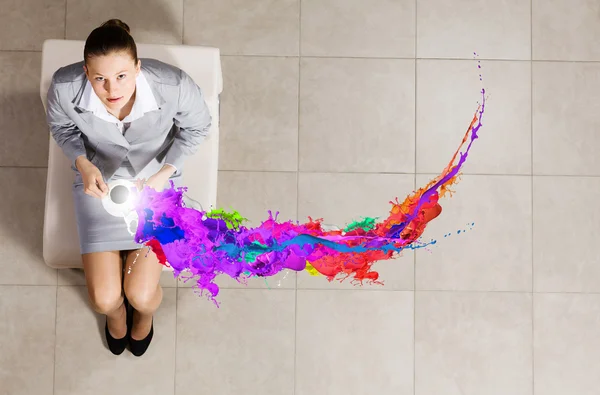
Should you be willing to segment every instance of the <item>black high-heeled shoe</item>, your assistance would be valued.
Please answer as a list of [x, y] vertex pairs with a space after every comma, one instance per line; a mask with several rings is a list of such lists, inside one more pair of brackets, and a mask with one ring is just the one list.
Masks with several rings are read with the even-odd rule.
[[[109, 350], [115, 355], [120, 355], [125, 349], [127, 345], [129, 336], [129, 324], [127, 324], [128, 328], [125, 336], [119, 339], [115, 339], [110, 333], [108, 328], [108, 324], [106, 321], [105, 328], [105, 334]], [[126, 322], [128, 322], [128, 315], [127, 300], [125, 299], [124, 301], [126, 313]]]
[[150, 331], [148, 335], [144, 339], [140, 340], [136, 340], [129, 336], [129, 340], [130, 350], [134, 356], [140, 357], [146, 352], [152, 340], [153, 336], [153, 317]]

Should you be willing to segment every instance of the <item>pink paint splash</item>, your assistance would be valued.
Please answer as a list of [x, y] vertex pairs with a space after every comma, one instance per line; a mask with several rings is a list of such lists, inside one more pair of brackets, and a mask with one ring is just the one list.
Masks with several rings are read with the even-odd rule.
[[[429, 222], [439, 216], [442, 210], [438, 200], [450, 192], [450, 186], [456, 183], [473, 143], [477, 139], [485, 106], [485, 90], [481, 89], [482, 100], [458, 148], [441, 174], [400, 203], [397, 198], [391, 203], [390, 215], [379, 223], [373, 217], [352, 223], [342, 230], [324, 230], [321, 219], [309, 219], [306, 223], [280, 222], [269, 211], [269, 217], [256, 228], [243, 227], [243, 218], [237, 213], [228, 213], [222, 210], [204, 211], [186, 207], [183, 201], [183, 195], [187, 188], [176, 188], [171, 182], [171, 187], [160, 192], [147, 188], [141, 191], [136, 209], [139, 219], [135, 240], [150, 247], [162, 264], [171, 266], [176, 277], [186, 272], [196, 279], [198, 288], [216, 303], [219, 288], [214, 281], [218, 275], [225, 274], [239, 281], [243, 278], [273, 276], [284, 270], [305, 271], [322, 274], [330, 281], [341, 275], [342, 279], [353, 276], [353, 281], [378, 283], [379, 274], [371, 268], [376, 261], [391, 259], [405, 249], [423, 248], [436, 242], [425, 243], [418, 241]], [[459, 151], [466, 145], [464, 152]]]

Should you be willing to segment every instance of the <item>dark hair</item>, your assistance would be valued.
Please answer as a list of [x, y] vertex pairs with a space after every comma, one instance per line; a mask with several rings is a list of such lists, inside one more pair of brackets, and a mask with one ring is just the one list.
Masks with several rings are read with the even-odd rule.
[[130, 29], [128, 25], [119, 19], [112, 19], [107, 21], [91, 32], [86, 41], [84, 49], [84, 59], [87, 63], [88, 59], [95, 56], [104, 56], [115, 52], [119, 52], [123, 51], [128, 53], [137, 65], [138, 60], [136, 43], [130, 33]]

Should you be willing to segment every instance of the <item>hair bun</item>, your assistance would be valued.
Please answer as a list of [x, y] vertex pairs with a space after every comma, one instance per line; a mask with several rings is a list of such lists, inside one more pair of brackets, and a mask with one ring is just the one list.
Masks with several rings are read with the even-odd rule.
[[114, 26], [120, 27], [129, 33], [130, 33], [130, 29], [128, 25], [119, 19], [110, 19], [102, 24], [101, 27]]

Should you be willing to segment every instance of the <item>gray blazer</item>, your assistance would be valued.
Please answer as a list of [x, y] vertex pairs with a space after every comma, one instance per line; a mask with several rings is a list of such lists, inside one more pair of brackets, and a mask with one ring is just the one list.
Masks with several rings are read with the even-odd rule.
[[159, 108], [132, 122], [123, 136], [115, 124], [101, 119], [79, 106], [87, 79], [83, 67], [84, 62], [68, 65], [57, 70], [53, 76], [47, 99], [47, 121], [52, 136], [69, 159], [76, 174], [75, 183], [81, 182], [81, 176], [74, 165], [77, 156], [84, 155], [99, 168], [106, 180], [110, 179], [127, 157], [137, 176], [143, 171], [144, 177], [154, 174], [167, 162], [177, 167], [176, 177], [182, 173], [184, 157], [195, 153], [200, 142], [207, 136], [212, 119], [200, 88], [195, 83], [185, 72], [175, 67], [154, 59], [141, 59], [141, 67], [154, 95]]

